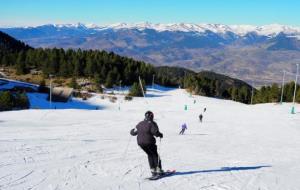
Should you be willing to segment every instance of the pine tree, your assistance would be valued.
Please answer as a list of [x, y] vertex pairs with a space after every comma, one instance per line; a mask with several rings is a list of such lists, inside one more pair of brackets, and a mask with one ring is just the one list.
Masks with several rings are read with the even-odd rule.
[[0, 111], [5, 111], [12, 110], [13, 108], [14, 103], [13, 102], [13, 95], [8, 91], [3, 91], [5, 92], [0, 92]]
[[235, 101], [237, 97], [237, 89], [238, 88], [235, 87], [231, 88], [231, 93], [230, 96], [231, 94], [231, 99]]
[[20, 109], [28, 109], [30, 106], [29, 100], [26, 94], [27, 93], [17, 93], [14, 99], [15, 99], [14, 103], [14, 107]]
[[298, 89], [296, 94], [295, 101], [299, 103], [300, 103], [300, 88], [299, 90], [300, 86], [298, 84], [297, 89]]
[[115, 79], [114, 78], [114, 73], [115, 72], [111, 71], [107, 74], [107, 77], [105, 83], [105, 87], [108, 88], [112, 88], [114, 84]]
[[[142, 97], [143, 96], [143, 92], [141, 88], [139, 83], [137, 82], [135, 82], [130, 89], [129, 95], [132, 96]], [[146, 82], [142, 81], [142, 85], [144, 92], [145, 94], [146, 92], [146, 90], [145, 83]]]
[[101, 87], [102, 81], [103, 83], [101, 76], [100, 78], [100, 74], [96, 73], [94, 76], [94, 78], [96, 89], [97, 91], [102, 93], [103, 92], [102, 85]]
[[6, 66], [10, 65], [9, 64], [9, 61], [7, 56], [5, 55], [2, 56], [1, 65]]
[[220, 86], [220, 82], [217, 80], [215, 80], [215, 96], [217, 97], [221, 97]]
[[96, 72], [96, 65], [91, 58], [92, 57], [88, 57], [86, 62], [86, 66], [84, 71], [85, 75], [85, 76], [92, 77], [93, 77], [95, 72]]
[[270, 89], [270, 101], [273, 102], [278, 102], [279, 100], [280, 94], [280, 90], [277, 84], [272, 84], [271, 88]]
[[239, 91], [238, 89], [238, 97], [237, 101], [239, 101], [245, 103], [249, 103], [249, 93], [246, 87], [244, 86], [243, 85], [240, 89]]
[[68, 61], [62, 60], [60, 64], [59, 71], [59, 75], [64, 77], [68, 77], [70, 75], [70, 71], [69, 66], [67, 62]]
[[19, 75], [26, 74], [27, 70], [26, 68], [25, 57], [26, 56], [24, 51], [20, 51], [22, 52], [19, 52], [16, 63], [17, 64], [16, 67], [16, 74]]
[[73, 60], [74, 66], [74, 70], [73, 74], [78, 77], [78, 76], [82, 76], [82, 66], [80, 60], [78, 58], [74, 58]]

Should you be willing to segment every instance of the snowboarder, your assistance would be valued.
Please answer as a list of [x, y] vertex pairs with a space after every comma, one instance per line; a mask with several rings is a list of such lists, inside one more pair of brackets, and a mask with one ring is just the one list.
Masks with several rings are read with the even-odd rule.
[[163, 134], [159, 131], [158, 125], [153, 121], [154, 117], [154, 115], [151, 111], [147, 111], [145, 114], [145, 118], [143, 121], [139, 122], [135, 128], [130, 131], [131, 136], [136, 136], [137, 134], [137, 143], [140, 147], [147, 155], [150, 168], [153, 177], [154, 176], [158, 176], [163, 174], [165, 172], [162, 170], [161, 161], [157, 151], [156, 141], [154, 137], [158, 137], [163, 138]]
[[183, 135], [185, 131], [187, 128], [187, 126], [185, 122], [184, 124], [182, 124], [180, 133], [179, 134], [179, 135]]
[[202, 124], [203, 115], [201, 114], [200, 113], [199, 118], [199, 119]]

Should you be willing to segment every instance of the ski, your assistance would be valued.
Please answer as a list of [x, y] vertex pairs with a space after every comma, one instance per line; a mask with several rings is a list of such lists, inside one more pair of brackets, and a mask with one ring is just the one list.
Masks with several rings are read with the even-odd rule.
[[158, 180], [165, 177], [170, 176], [176, 173], [176, 170], [167, 170], [167, 171], [160, 175], [158, 175], [146, 178], [148, 180]]

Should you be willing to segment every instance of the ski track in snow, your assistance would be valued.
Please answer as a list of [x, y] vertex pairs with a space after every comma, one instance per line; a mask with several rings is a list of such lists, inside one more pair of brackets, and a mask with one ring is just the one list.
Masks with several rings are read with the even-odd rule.
[[[142, 97], [128, 102], [122, 101], [120, 111], [117, 103], [111, 103], [98, 97], [92, 99], [92, 104], [104, 105], [105, 109], [99, 110], [29, 110], [5, 112], [0, 112], [0, 190], [9, 189], [15, 190], [24, 189], [47, 189], [51, 190], [98, 189], [125, 190], [140, 189], [144, 190], [162, 189], [249, 190], [300, 190], [298, 179], [300, 175], [300, 114], [289, 115], [291, 104], [276, 105], [272, 104], [250, 105], [245, 105], [235, 102], [198, 96], [191, 96], [183, 90], [176, 89], [172, 90], [149, 90], [148, 93], [154, 95], [145, 101]], [[155, 115], [155, 119], [164, 135], [161, 143], [157, 140], [161, 153], [163, 169], [177, 169], [177, 174], [155, 181], [144, 180], [150, 175], [146, 154], [136, 145], [136, 137], [129, 136], [129, 131], [140, 121], [147, 110], [152, 110]], [[182, 122], [187, 122], [188, 129], [184, 135], [178, 135]], [[198, 116], [205, 106], [207, 109], [201, 124], [198, 120]], [[184, 112], [184, 105], [188, 105], [188, 110]]]

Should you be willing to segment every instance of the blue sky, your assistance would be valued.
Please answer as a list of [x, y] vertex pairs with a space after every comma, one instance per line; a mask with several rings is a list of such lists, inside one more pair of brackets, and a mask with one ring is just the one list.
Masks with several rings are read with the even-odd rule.
[[49, 23], [75, 23], [80, 22], [84, 23], [107, 24], [121, 22], [126, 22], [130, 23], [147, 21], [155, 23], [174, 23], [178, 22], [199, 23], [241, 24], [263, 25], [275, 23], [296, 26], [300, 26], [300, 1], [294, 0], [0, 0], [0, 25], [3, 26], [37, 25]]

